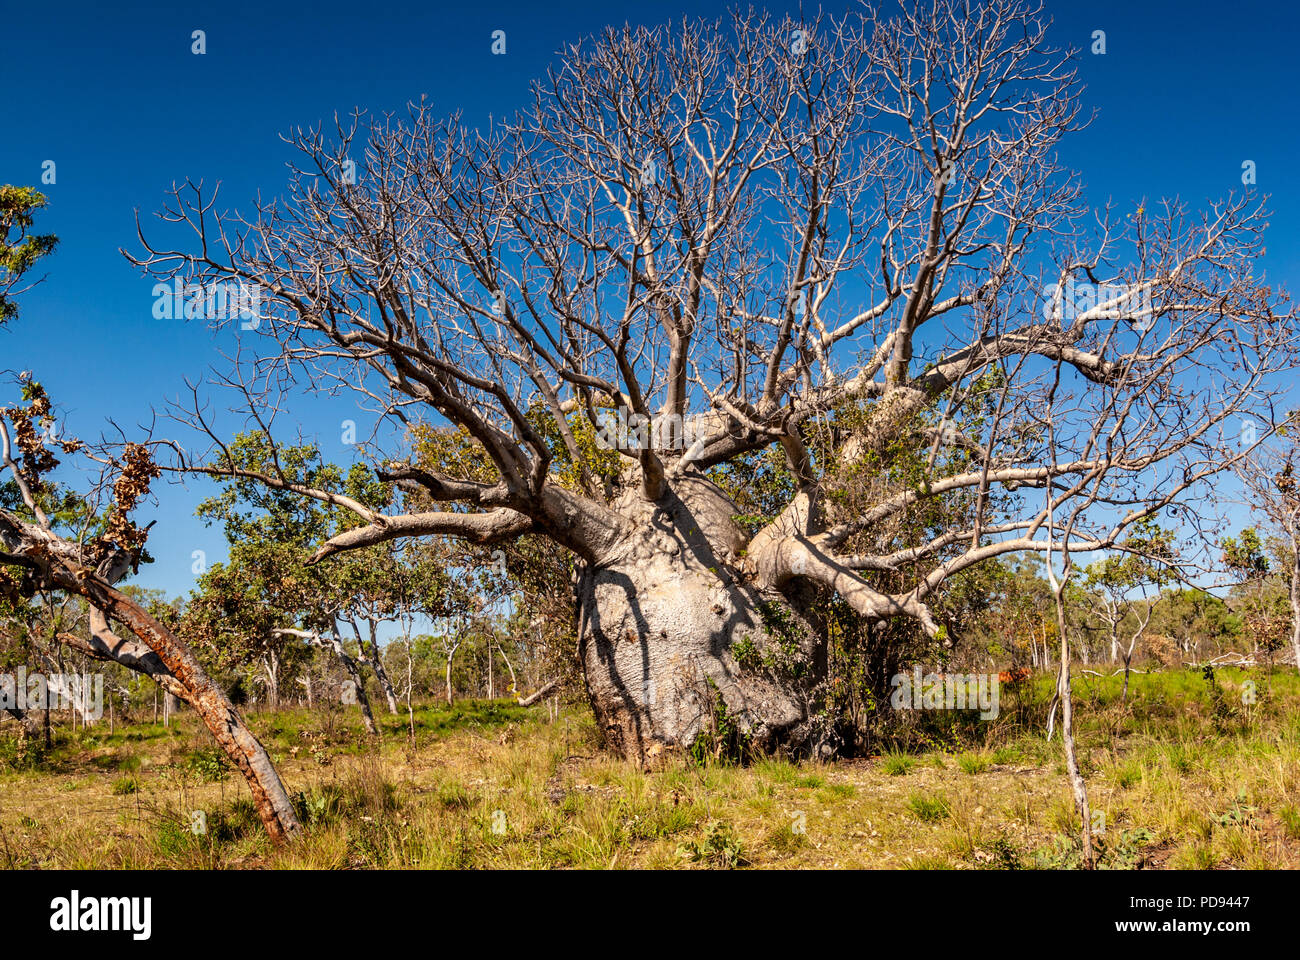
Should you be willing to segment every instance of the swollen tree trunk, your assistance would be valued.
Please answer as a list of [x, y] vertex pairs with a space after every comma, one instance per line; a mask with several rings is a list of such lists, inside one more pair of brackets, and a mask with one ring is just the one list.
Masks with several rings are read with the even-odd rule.
[[811, 714], [810, 693], [825, 671], [824, 650], [820, 654], [810, 622], [784, 594], [757, 588], [754, 565], [744, 557], [745, 537], [732, 520], [736, 508], [715, 485], [695, 478], [678, 482], [653, 505], [629, 493], [615, 507], [634, 521], [630, 533], [615, 551], [581, 571], [578, 587], [579, 647], [589, 698], [607, 745], [632, 759], [643, 759], [667, 747], [689, 748], [699, 735], [713, 733], [722, 717], [758, 750], [786, 748], [802, 753], [827, 741], [825, 733]]

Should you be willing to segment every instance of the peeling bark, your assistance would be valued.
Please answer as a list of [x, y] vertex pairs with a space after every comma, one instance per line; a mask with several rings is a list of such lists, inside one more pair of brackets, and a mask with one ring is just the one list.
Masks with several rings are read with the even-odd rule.
[[79, 593], [105, 614], [122, 623], [154, 653], [183, 689], [183, 698], [193, 707], [228, 757], [233, 761], [248, 784], [257, 810], [273, 842], [278, 843], [298, 834], [300, 826], [287, 793], [265, 749], [248, 728], [220, 687], [211, 680], [185, 644], [169, 630], [122, 593], [93, 576], [79, 577], [56, 570], [56, 579], [63, 588]]
[[[49, 587], [84, 597], [91, 608], [91, 638], [76, 646], [86, 652], [158, 678], [169, 694], [176, 688], [161, 678], [168, 677], [180, 687], [179, 695], [195, 709], [207, 728], [247, 782], [257, 810], [273, 842], [278, 843], [297, 834], [301, 829], [289, 797], [266, 751], [241, 718], [221, 688], [212, 681], [184, 642], [138, 604], [113, 586], [127, 573], [131, 559], [122, 551], [104, 560], [95, 570], [84, 565], [81, 547], [60, 538], [46, 526], [29, 523], [9, 512], [0, 509], [0, 546], [11, 562], [20, 561]], [[108, 625], [110, 618], [125, 626], [149, 652], [115, 637]]]

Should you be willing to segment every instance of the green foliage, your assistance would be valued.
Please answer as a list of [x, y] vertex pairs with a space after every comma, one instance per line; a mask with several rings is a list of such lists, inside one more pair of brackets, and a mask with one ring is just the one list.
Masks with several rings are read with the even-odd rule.
[[35, 234], [30, 232], [34, 224], [34, 213], [47, 206], [47, 198], [34, 188], [0, 184], [0, 326], [17, 317], [18, 308], [14, 298], [18, 285], [39, 260], [53, 252], [57, 244], [57, 238], [51, 234]]
[[[220, 479], [220, 493], [199, 505], [198, 515], [210, 524], [221, 523], [230, 546], [228, 560], [203, 571], [184, 614], [184, 632], [198, 648], [205, 665], [232, 685], [272, 684], [269, 699], [309, 666], [313, 651], [300, 637], [280, 631], [294, 629], [332, 635], [341, 622], [354, 626], [364, 634], [353, 642], [369, 644], [362, 659], [380, 656], [371, 628], [380, 623], [425, 616], [435, 618], [469, 606], [473, 593], [431, 546], [387, 542], [344, 552], [315, 564], [308, 559], [324, 541], [355, 528], [362, 520], [349, 508], [262, 483], [243, 475]], [[274, 450], [263, 433], [245, 433], [237, 437], [222, 456], [227, 467], [346, 497], [376, 512], [393, 507], [397, 491], [363, 463], [344, 468], [324, 461], [313, 445], [285, 446]]]
[[1216, 728], [1222, 732], [1229, 729], [1236, 717], [1237, 711], [1235, 707], [1229, 703], [1220, 684], [1218, 683], [1214, 667], [1207, 663], [1202, 670], [1202, 675], [1208, 687], [1212, 718]]
[[229, 775], [231, 765], [220, 747], [214, 746], [193, 752], [186, 760], [186, 768], [190, 771], [204, 780], [212, 782], [224, 781]]
[[759, 668], [762, 664], [762, 657], [756, 645], [750, 636], [743, 636], [732, 644], [731, 652], [737, 664], [741, 669], [754, 670]]
[[750, 737], [727, 707], [715, 682], [709, 677], [707, 683], [711, 706], [711, 713], [708, 724], [698, 732], [687, 750], [687, 755], [693, 763], [702, 766], [713, 763], [723, 765], [742, 762], [748, 758], [750, 751]]
[[721, 869], [732, 869], [749, 865], [745, 857], [743, 846], [732, 827], [724, 822], [715, 820], [709, 822], [702, 837], [683, 842], [678, 848], [678, 856], [683, 859]]
[[1264, 544], [1255, 528], [1248, 527], [1241, 531], [1239, 538], [1227, 537], [1222, 540], [1223, 562], [1231, 570], [1239, 575], [1243, 581], [1265, 576], [1269, 571], [1269, 562], [1264, 549]]
[[1216, 822], [1222, 827], [1248, 827], [1253, 823], [1258, 812], [1258, 808], [1248, 803], [1247, 790], [1243, 787], [1238, 790], [1236, 801], [1223, 813], [1217, 817]]
[[991, 759], [987, 754], [967, 752], [960, 755], [957, 760], [958, 766], [963, 772], [972, 775], [983, 773], [988, 769], [991, 763]]

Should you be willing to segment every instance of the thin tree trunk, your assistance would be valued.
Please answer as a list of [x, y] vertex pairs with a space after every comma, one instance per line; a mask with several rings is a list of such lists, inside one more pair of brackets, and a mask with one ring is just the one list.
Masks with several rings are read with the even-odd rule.
[[95, 721], [89, 715], [89, 709], [87, 701], [88, 683], [79, 678], [75, 684], [70, 684], [61, 670], [54, 670], [47, 674], [47, 702], [51, 705], [56, 702], [53, 698], [57, 695], [59, 703], [65, 701], [69, 704], [72, 717], [72, 727], [75, 732], [79, 719], [82, 731]]
[[362, 714], [363, 723], [369, 734], [378, 735], [378, 730], [369, 698], [365, 688], [364, 678], [356, 662], [346, 653], [336, 633], [333, 638], [332, 648], [337, 658], [343, 666], [353, 685], [353, 691]]
[[352, 626], [362, 653], [374, 672], [386, 699], [390, 714], [399, 715], [398, 699], [393, 685], [382, 662], [381, 652], [377, 640], [377, 628], [374, 620], [368, 620], [369, 644], [364, 640], [355, 622], [352, 620]]
[[1292, 625], [1291, 636], [1295, 666], [1300, 671], [1300, 539], [1293, 534], [1292, 539], [1293, 555], [1289, 595], [1292, 618]]
[[269, 708], [278, 710], [279, 702], [279, 663], [278, 656], [273, 653], [263, 658], [264, 671], [267, 682], [267, 703]]
[[[1079, 769], [1073, 731], [1072, 696], [1070, 680], [1070, 659], [1064, 595], [1069, 575], [1069, 563], [1067, 555], [1065, 571], [1059, 581], [1055, 574], [1051, 546], [1054, 535], [1049, 499], [1048, 518], [1049, 548], [1047, 552], [1047, 572], [1055, 603], [1060, 641], [1060, 662], [1055, 700], [1060, 704], [1062, 715], [1062, 736], [1065, 749], [1067, 772], [1076, 808], [1081, 818], [1081, 836], [1083, 865], [1085, 869], [1092, 869], [1094, 865], [1090, 811], [1085, 782]], [[1068, 544], [1069, 534], [1068, 528], [1064, 540]]]
[[513, 695], [517, 695], [517, 678], [510, 660], [506, 654], [503, 647], [498, 643], [498, 648], [507, 667], [511, 678], [511, 686], [510, 691]]
[[1081, 832], [1083, 863], [1085, 869], [1093, 869], [1094, 863], [1091, 829], [1091, 817], [1085, 782], [1078, 766], [1072, 723], [1072, 699], [1070, 683], [1070, 669], [1068, 644], [1062, 622], [1061, 660], [1057, 689], [1062, 711], [1062, 735], [1065, 748], [1067, 769], [1076, 808], [1081, 818]]
[[342, 666], [350, 679], [357, 702], [361, 709], [363, 722], [368, 732], [373, 735], [377, 735], [378, 731], [368, 695], [365, 690], [364, 679], [356, 661], [347, 653], [337, 629], [337, 620], [329, 639], [322, 638], [317, 632], [292, 629], [284, 629], [276, 632], [300, 637], [307, 640], [314, 645], [331, 651]]

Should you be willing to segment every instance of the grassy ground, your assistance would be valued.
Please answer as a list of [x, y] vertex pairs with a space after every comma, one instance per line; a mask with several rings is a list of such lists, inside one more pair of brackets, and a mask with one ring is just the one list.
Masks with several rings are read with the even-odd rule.
[[[171, 723], [62, 733], [49, 756], [20, 751], [9, 723], [0, 737], [0, 866], [63, 868], [733, 867], [1032, 868], [1077, 866], [1079, 853], [1059, 741], [1045, 742], [1040, 725], [1050, 678], [1041, 677], [1015, 695], [1004, 693], [1001, 716], [993, 722], [911, 730], [879, 757], [825, 764], [765, 760], [746, 765], [697, 766], [675, 757], [650, 772], [605, 756], [593, 745], [591, 721], [576, 707], [549, 724], [543, 709], [479, 702], [419, 709], [413, 739], [405, 717], [384, 717], [382, 746], [367, 740], [355, 713], [290, 710], [250, 717], [300, 806], [307, 831], [302, 841], [275, 850], [264, 840], [244, 784], [226, 768], [207, 734], [187, 712]], [[1078, 677], [1075, 686], [1082, 763], [1100, 830], [1101, 865], [1113, 868], [1300, 867], [1300, 679], [1290, 670], [1272, 675], [1222, 670], [1212, 682], [1192, 671], [1135, 676], [1128, 705], [1119, 704], [1119, 678]], [[1242, 703], [1247, 682], [1255, 685], [1255, 703]]]

